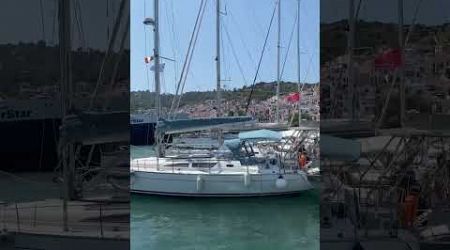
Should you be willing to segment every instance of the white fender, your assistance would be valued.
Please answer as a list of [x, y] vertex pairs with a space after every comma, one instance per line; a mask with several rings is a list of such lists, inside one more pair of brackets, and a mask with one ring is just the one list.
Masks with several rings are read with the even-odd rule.
[[244, 183], [245, 187], [246, 187], [250, 186], [251, 182], [251, 177], [249, 173], [244, 173]]
[[286, 180], [283, 178], [277, 178], [276, 183], [275, 181], [275, 186], [279, 189], [281, 189], [286, 188], [288, 183], [287, 180]]
[[197, 191], [200, 192], [202, 190], [203, 186], [203, 180], [201, 175], [197, 175], [197, 181], [196, 179], [197, 183]]

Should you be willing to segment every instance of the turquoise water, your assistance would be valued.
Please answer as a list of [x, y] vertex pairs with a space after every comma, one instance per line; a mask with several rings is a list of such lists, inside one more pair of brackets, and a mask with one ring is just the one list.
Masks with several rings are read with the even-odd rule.
[[130, 156], [132, 159], [148, 157], [153, 156], [155, 155], [154, 148], [154, 146], [136, 146], [130, 145]]
[[48, 199], [56, 199], [62, 197], [62, 185], [54, 182], [53, 179], [56, 175], [52, 172], [33, 172], [11, 173], [0, 171], [0, 201], [7, 202], [15, 202], [17, 201], [24, 202]]
[[[297, 196], [284, 197], [238, 198], [226, 199], [212, 198], [208, 199], [194, 198], [176, 198], [152, 196], [132, 195], [131, 202], [131, 249], [136, 250], [148, 249], [165, 250], [177, 249], [184, 250], [229, 250], [253, 249], [260, 250], [283, 250], [302, 249], [306, 250], [319, 249], [319, 192], [316, 190], [303, 193]], [[134, 159], [152, 154], [152, 147], [131, 147], [131, 154]]]

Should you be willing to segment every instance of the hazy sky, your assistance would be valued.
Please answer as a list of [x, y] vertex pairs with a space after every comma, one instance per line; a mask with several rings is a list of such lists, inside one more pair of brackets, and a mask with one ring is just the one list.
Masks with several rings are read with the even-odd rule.
[[[42, 12], [39, 0], [2, 0], [0, 10], [0, 43], [36, 42], [40, 40], [44, 40], [49, 44], [57, 43], [58, 39], [57, 11], [58, 9], [57, 0], [42, 0]], [[120, 0], [78, 0], [80, 8], [81, 21], [86, 39], [87, 47], [98, 49], [104, 49], [107, 44], [107, 38], [108, 24], [112, 31], [114, 19], [118, 12]], [[73, 25], [72, 35], [73, 37], [73, 47], [79, 47], [79, 33], [77, 27]], [[76, 21], [73, 10], [72, 19], [75, 25]], [[76, 1], [72, 1], [72, 10], [75, 9], [73, 3]], [[129, 8], [126, 8], [125, 13], [129, 13]], [[42, 16], [44, 21], [44, 25], [42, 25]], [[44, 26], [44, 31], [41, 27]]]
[[[222, 22], [226, 28], [222, 29], [222, 82], [226, 90], [252, 83], [268, 26], [276, 1], [272, 0], [222, 0], [222, 12], [227, 12], [222, 17]], [[176, 63], [166, 60], [162, 60], [166, 65], [162, 80], [162, 91], [167, 92], [174, 92], [177, 80], [180, 76], [182, 66], [199, 6], [201, 0], [160, 0], [160, 9], [161, 56], [175, 59]], [[147, 71], [144, 57], [153, 54], [153, 32], [149, 26], [144, 26], [142, 22], [145, 17], [153, 17], [153, 0], [131, 0], [131, 90], [154, 90], [154, 79], [153, 72]], [[215, 88], [216, 69], [215, 64], [215, 0], [208, 0], [207, 6], [187, 81], [185, 91], [205, 90]], [[300, 24], [301, 30], [301, 80], [308, 82], [319, 82], [319, 0], [301, 0]], [[266, 53], [263, 60], [258, 81], [276, 81], [276, 51], [277, 19], [275, 18], [269, 38]], [[295, 21], [297, 0], [282, 0], [281, 41], [283, 62], [287, 50], [289, 39]], [[297, 81], [297, 69], [296, 34], [294, 34], [282, 79], [286, 81]], [[230, 39], [242, 69], [243, 75], [239, 70], [229, 41]], [[229, 40], [227, 36], [225, 30], [230, 34]]]
[[[450, 22], [450, 0], [403, 0], [404, 10], [404, 23], [410, 23], [413, 18], [417, 5], [418, 7], [417, 18], [417, 22], [425, 24], [440, 24], [446, 22]], [[360, 17], [366, 20], [370, 21], [393, 22], [397, 22], [398, 18], [398, 0], [362, 0], [360, 12]], [[321, 0], [321, 11], [320, 16], [321, 22], [333, 22], [339, 20], [348, 18], [348, 6], [349, 0]], [[354, 0], [355, 4], [355, 9], [359, 2], [359, 0]]]

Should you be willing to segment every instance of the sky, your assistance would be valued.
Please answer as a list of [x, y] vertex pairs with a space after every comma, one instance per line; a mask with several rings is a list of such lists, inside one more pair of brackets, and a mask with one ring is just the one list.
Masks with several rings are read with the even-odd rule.
[[[276, 0], [221, 0], [221, 11], [225, 14], [221, 15], [222, 29], [221, 54], [222, 87], [227, 90], [252, 84], [272, 13], [276, 4]], [[161, 77], [161, 88], [164, 93], [174, 93], [178, 81], [201, 0], [160, 0], [160, 55], [176, 61], [162, 60], [165, 65], [165, 69]], [[153, 17], [153, 0], [132, 0], [130, 8], [131, 20], [130, 32], [131, 60], [131, 90], [149, 90], [154, 91], [154, 77], [153, 72], [147, 69], [152, 65], [144, 63], [144, 57], [153, 55], [153, 31], [151, 26], [146, 26], [142, 23], [145, 17]], [[185, 91], [201, 91], [214, 89], [216, 85], [216, 68], [214, 59], [216, 46], [215, 35], [215, 0], [207, 0], [207, 5], [200, 32], [186, 83]], [[319, 0], [301, 0], [300, 22], [301, 82], [315, 83], [319, 81], [319, 15], [320, 9]], [[282, 80], [297, 82], [297, 46], [296, 33], [294, 33], [288, 55], [286, 56], [290, 36], [295, 24], [297, 5], [297, 0], [281, 0], [281, 65], [287, 57]], [[276, 80], [277, 45], [277, 16], [275, 16], [262, 62], [259, 76], [256, 81], [264, 81], [268, 82]], [[241, 65], [242, 73], [237, 65]]]
[[[403, 0], [404, 22], [406, 24], [411, 23], [414, 17], [417, 7], [418, 9], [416, 21], [418, 23], [429, 25], [441, 24], [446, 22], [450, 22], [450, 1], [446, 0]], [[360, 9], [360, 17], [367, 21], [396, 22], [398, 21], [398, 13], [397, 8], [398, 4], [398, 0], [363, 0]], [[348, 7], [349, 0], [321, 0], [321, 12], [320, 14], [321, 22], [327, 23], [349, 18], [348, 17]], [[355, 6], [357, 6], [359, 0], [354, 0]]]
[[[58, 9], [57, 0], [42, 0], [42, 10], [38, 0], [2, 0], [0, 11], [0, 44], [9, 43], [14, 44], [20, 42], [36, 42], [43, 39], [47, 44], [54, 45], [58, 43], [58, 24], [57, 13]], [[108, 43], [108, 25], [110, 31], [112, 30], [115, 16], [117, 15], [121, 0], [78, 0], [80, 9], [79, 17], [80, 16], [86, 42], [86, 44], [80, 44], [80, 33], [75, 25], [72, 28], [73, 47], [77, 48], [81, 46], [96, 49], [105, 50]], [[72, 20], [74, 24], [76, 23], [74, 12], [72, 12]], [[125, 13], [129, 12], [129, 7], [126, 5]], [[73, 10], [75, 1], [71, 1]], [[126, 44], [125, 48], [129, 48], [128, 44]]]

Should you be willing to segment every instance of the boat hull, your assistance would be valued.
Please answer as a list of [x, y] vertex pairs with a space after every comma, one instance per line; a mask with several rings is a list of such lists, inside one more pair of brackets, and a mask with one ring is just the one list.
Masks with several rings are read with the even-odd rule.
[[130, 133], [130, 144], [133, 145], [139, 146], [140, 145], [152, 145], [155, 143], [154, 139], [154, 135], [156, 124], [157, 123], [138, 123], [136, 124], [131, 124]]
[[59, 136], [59, 127], [61, 123], [61, 119], [41, 119], [37, 120], [0, 121], [0, 157], [3, 161], [0, 165], [0, 170], [12, 172], [31, 171], [39, 170], [40, 171], [50, 171], [54, 169], [57, 164], [58, 159], [57, 150], [57, 144]]
[[[244, 174], [187, 174], [134, 171], [131, 175], [131, 192], [134, 193], [154, 195], [194, 197], [240, 197], [263, 196], [288, 195], [299, 193], [313, 188], [304, 174], [297, 173], [285, 174], [282, 176], [287, 182], [286, 187], [277, 187], [276, 183], [279, 176], [278, 174], [252, 174], [246, 177]], [[249, 178], [246, 182], [245, 178]]]

